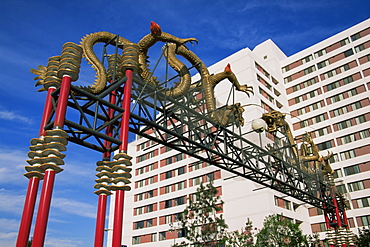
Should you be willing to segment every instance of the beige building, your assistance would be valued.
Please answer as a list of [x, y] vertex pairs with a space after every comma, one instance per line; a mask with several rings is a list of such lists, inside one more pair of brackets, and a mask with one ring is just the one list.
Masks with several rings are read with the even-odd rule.
[[[356, 232], [359, 227], [370, 225], [370, 147], [368, 143], [370, 135], [370, 126], [367, 122], [370, 118], [369, 94], [370, 84], [370, 19], [361, 23], [291, 56], [287, 57], [270, 39], [251, 50], [247, 47], [213, 65], [209, 69], [211, 73], [219, 73], [229, 63], [241, 84], [247, 84], [253, 87], [255, 94], [249, 98], [244, 93], [236, 92], [235, 101], [245, 105], [243, 133], [250, 132], [248, 139], [256, 143], [260, 142], [264, 145], [268, 140], [265, 136], [251, 131], [251, 121], [260, 117], [266, 111], [277, 110], [286, 113], [296, 138], [310, 131], [315, 141], [324, 156], [328, 150], [336, 154], [331, 162], [335, 173], [335, 181], [338, 187], [350, 202], [351, 209], [347, 211], [351, 230]], [[186, 206], [187, 200], [201, 182], [213, 181], [225, 203], [222, 212], [230, 230], [242, 229], [248, 217], [257, 228], [261, 228], [266, 215], [280, 213], [300, 224], [304, 233], [320, 232], [320, 238], [325, 239], [324, 217], [321, 211], [297, 200], [227, 172], [216, 167], [210, 166], [191, 157], [143, 138], [139, 138], [130, 144], [128, 152], [132, 157], [133, 167], [132, 190], [126, 193], [124, 219], [123, 244], [131, 246], [170, 246], [183, 240], [177, 221], [178, 215]], [[225, 105], [231, 86], [229, 82], [223, 81], [215, 89], [218, 106]], [[112, 215], [110, 215], [108, 234], [108, 247], [111, 241]], [[114, 196], [111, 196], [111, 213], [114, 202]], [[194, 80], [200, 78], [195, 75]]]

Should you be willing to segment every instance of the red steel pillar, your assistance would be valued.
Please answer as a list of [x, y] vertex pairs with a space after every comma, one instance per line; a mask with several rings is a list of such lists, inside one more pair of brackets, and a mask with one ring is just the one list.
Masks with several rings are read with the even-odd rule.
[[[127, 153], [128, 142], [130, 110], [131, 96], [132, 81], [133, 75], [133, 70], [127, 69], [125, 73], [127, 78], [124, 90], [123, 106], [124, 112], [122, 117], [120, 135], [120, 139], [122, 143], [119, 148], [119, 152], [123, 153]], [[121, 247], [123, 223], [123, 218], [124, 196], [124, 190], [118, 189], [115, 193], [115, 204], [114, 213], [113, 234], [112, 247]]]
[[[104, 241], [104, 234], [105, 220], [106, 214], [107, 200], [108, 194], [103, 192], [104, 193], [99, 193], [98, 198], [98, 203], [97, 214], [96, 225], [95, 236], [94, 247], [103, 247]], [[109, 101], [110, 103], [115, 104], [116, 104], [116, 91], [114, 91], [110, 94]], [[103, 154], [103, 160], [110, 160], [111, 156], [111, 152], [107, 151]], [[110, 136], [111, 138], [112, 134], [112, 128], [113, 128], [110, 124], [106, 129], [106, 135]], [[108, 114], [109, 118], [113, 118], [114, 113], [114, 109], [109, 108], [108, 110]], [[104, 145], [108, 151], [111, 146], [111, 144], [109, 141], [105, 141]]]
[[[42, 247], [44, 244], [45, 237], [48, 218], [51, 202], [52, 193], [54, 184], [55, 176], [55, 170], [51, 169], [47, 169], [45, 172], [44, 182], [41, 194], [39, 207], [36, 222], [34, 233], [34, 239], [33, 237], [32, 247]], [[63, 75], [62, 81], [60, 89], [60, 93], [57, 107], [56, 111], [56, 115], [54, 123], [54, 129], [62, 129], [64, 123], [67, 106], [67, 104], [72, 78], [67, 75]]]
[[[30, 174], [29, 183], [23, 210], [22, 217], [20, 224], [18, 236], [16, 244], [16, 247], [26, 247], [28, 242], [32, 221], [35, 206], [39, 184], [41, 178], [38, 176]], [[52, 105], [52, 100], [51, 94], [57, 89], [54, 87], [49, 87], [47, 92], [41, 124], [40, 123], [39, 137], [41, 138], [45, 136], [45, 132], [44, 128], [51, 114], [53, 106]]]

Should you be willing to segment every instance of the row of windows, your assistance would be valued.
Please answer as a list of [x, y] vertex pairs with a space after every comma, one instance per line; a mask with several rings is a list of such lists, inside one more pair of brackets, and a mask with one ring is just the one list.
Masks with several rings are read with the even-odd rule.
[[152, 218], [154, 219], [149, 219], [136, 222], [133, 223], [134, 226], [133, 227], [134, 230], [139, 229], [151, 227], [156, 225], [152, 223], [155, 222], [156, 222], [156, 218]]
[[266, 77], [270, 79], [270, 74], [261, 66], [257, 63], [255, 61], [255, 65], [256, 69], [263, 73]]
[[154, 157], [157, 155], [158, 155], [158, 150], [153, 150], [149, 152], [141, 155], [137, 157], [137, 163], [141, 162]]
[[155, 144], [156, 144], [156, 142], [151, 140], [149, 140], [147, 141], [137, 145], [137, 151], [139, 151], [152, 146]]
[[314, 90], [313, 90], [309, 92], [304, 95], [301, 95], [295, 98], [294, 99], [294, 100], [296, 104], [301, 102], [315, 97], [321, 94], [321, 89], [316, 89]]
[[[328, 120], [327, 114], [325, 113], [318, 115], [309, 119], [303, 120], [298, 123], [301, 129], [302, 128], [307, 127], [313, 124], [319, 123], [326, 120], [327, 118]], [[297, 124], [294, 125], [294, 126], [296, 130]]]
[[[311, 54], [282, 68], [282, 72], [284, 73], [299, 66], [311, 61], [315, 58], [317, 59], [318, 58], [326, 54], [346, 45], [350, 43], [350, 39], [351, 39], [352, 42], [356, 40], [369, 34], [369, 27], [368, 29], [362, 30], [362, 31], [351, 36], [349, 37], [351, 38], [346, 38], [327, 47], [316, 52], [314, 52], [314, 56], [311, 55]], [[356, 52], [361, 51], [359, 50], [363, 49], [363, 44], [362, 44], [355, 47]], [[347, 51], [348, 54], [351, 51]]]
[[136, 182], [136, 188], [140, 188], [146, 185], [149, 185], [154, 183], [158, 181], [158, 175], [156, 175], [154, 176], [140, 180]]
[[346, 135], [339, 138], [338, 138], [341, 144], [346, 144], [359, 140], [364, 139], [370, 137], [370, 133], [369, 129], [367, 129], [358, 132]]
[[147, 172], [149, 172], [157, 168], [158, 164], [156, 163], [157, 162], [150, 164], [146, 166], [141, 167], [136, 169], [137, 171], [137, 173], [135, 174], [139, 175], [143, 174]]
[[169, 208], [185, 204], [186, 202], [186, 196], [182, 196], [180, 197], [176, 197], [178, 198], [171, 199], [164, 201], [164, 208]]
[[306, 113], [311, 112], [320, 108], [325, 105], [323, 101], [319, 101], [314, 103], [313, 103], [305, 107], [303, 107], [297, 110], [297, 114], [298, 116]]
[[151, 198], [157, 195], [157, 189], [155, 189], [153, 190], [147, 191], [142, 193], [136, 194], [135, 197], [136, 201], [140, 201], [142, 200]]
[[349, 98], [358, 94], [358, 92], [357, 88], [353, 88], [353, 89], [337, 94], [328, 98], [327, 100], [329, 104], [332, 104], [340, 101], [344, 99]]
[[357, 206], [357, 208], [359, 208], [370, 207], [370, 197], [366, 197], [364, 198], [356, 199], [354, 200]]
[[333, 125], [336, 126], [338, 130], [342, 130], [359, 124], [366, 122], [366, 118], [365, 115], [361, 115], [350, 119], [345, 120], [335, 124]]
[[173, 184], [162, 187], [161, 194], [163, 190], [164, 195], [165, 194], [180, 190], [185, 189], [186, 187], [186, 181], [182, 181], [174, 184]]
[[329, 84], [325, 86], [327, 91], [330, 91], [339, 87], [342, 86], [341, 83], [342, 80], [343, 84], [344, 85], [348, 84], [354, 81], [352, 74], [351, 76], [346, 77], [339, 81], [334, 82]]
[[351, 67], [357, 66], [356, 62], [353, 66], [352, 62], [343, 65], [339, 67], [326, 72], [322, 74], [321, 75], [321, 79], [323, 80], [327, 79], [344, 72], [350, 69], [351, 69]]
[[155, 204], [151, 204], [135, 208], [134, 211], [134, 215], [140, 215], [145, 213], [149, 213], [155, 211], [156, 209], [156, 202]]
[[318, 81], [317, 77], [313, 77], [315, 78], [312, 78], [303, 82], [292, 87], [294, 93], [295, 92], [299, 90], [307, 87], [317, 83]]
[[336, 117], [352, 111], [362, 108], [362, 104], [361, 101], [357, 101], [357, 102], [352, 103], [348, 105], [340, 107], [340, 108], [335, 109], [331, 111], [331, 115], [332, 117]]

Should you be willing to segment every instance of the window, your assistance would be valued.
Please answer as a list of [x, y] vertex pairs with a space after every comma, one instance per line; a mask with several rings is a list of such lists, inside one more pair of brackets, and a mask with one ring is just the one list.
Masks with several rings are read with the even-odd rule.
[[352, 76], [350, 76], [345, 78], [344, 77], [343, 81], [345, 85], [350, 83], [354, 81]]
[[144, 221], [138, 221], [140, 222], [136, 222], [136, 228], [134, 229], [140, 229], [144, 228]]
[[369, 226], [370, 224], [370, 215], [366, 215], [368, 216], [362, 216], [360, 217], [362, 225], [363, 226]]
[[151, 235], [151, 242], [156, 242], [157, 240], [156, 241], [157, 237], [157, 235], [158, 234], [154, 233], [152, 234]]
[[356, 154], [354, 150], [347, 150], [349, 151], [341, 152], [340, 153], [341, 159], [344, 160], [350, 159], [356, 157]]
[[193, 186], [199, 185], [202, 181], [202, 177], [201, 176], [199, 177], [193, 178]]
[[175, 198], [174, 201], [174, 206], [182, 205], [185, 204], [185, 197], [183, 196], [181, 197]]
[[360, 138], [361, 139], [367, 138], [370, 137], [370, 133], [369, 129], [365, 130], [359, 132]]
[[344, 194], [348, 192], [347, 191], [346, 188], [344, 184], [340, 184], [342, 185], [338, 185], [337, 184], [336, 189], [340, 194]]
[[214, 173], [210, 173], [206, 175], [206, 182], [209, 182], [214, 180]]
[[347, 57], [353, 55], [354, 53], [352, 49], [350, 49], [344, 52], [344, 56]]
[[347, 167], [344, 168], [344, 172], [346, 176], [352, 175], [358, 173], [360, 173], [360, 170], [359, 165], [355, 165]]
[[352, 192], [361, 190], [365, 189], [363, 181], [359, 181], [357, 182], [349, 183], [348, 186], [349, 191]]
[[360, 38], [361, 38], [361, 37], [360, 33], [356, 33], [358, 34], [355, 34], [351, 36], [351, 40], [354, 41]]
[[169, 208], [172, 207], [172, 199], [168, 199], [170, 200], [166, 200], [165, 203], [165, 208]]
[[313, 58], [313, 57], [314, 56], [310, 55], [306, 57], [301, 60], [303, 64], [308, 62], [314, 59]]
[[340, 41], [341, 46], [343, 46], [347, 44], [349, 44], [349, 39], [347, 38], [345, 39]]
[[147, 212], [147, 213], [152, 212], [153, 212], [153, 204], [148, 205], [146, 206]]
[[315, 69], [316, 71], [315, 66], [310, 66], [312, 67], [307, 68], [304, 70], [304, 74], [306, 75], [315, 71]]
[[325, 60], [317, 64], [318, 69], [319, 69], [326, 67], [328, 64], [329, 66], [329, 60]]
[[282, 72], [284, 73], [290, 70], [290, 68], [288, 64], [287, 66], [286, 66], [282, 68]]
[[319, 51], [314, 54], [316, 58], [320, 57], [326, 54], [326, 50], [324, 49]]
[[181, 175], [185, 173], [185, 166], [178, 168], [177, 171], [177, 175]]
[[341, 169], [338, 169], [334, 171], [333, 178], [336, 179], [342, 177], [343, 177], [343, 175]]
[[358, 208], [369, 207], [370, 205], [370, 197], [368, 197], [364, 198], [356, 199], [356, 201]]
[[284, 78], [284, 82], [285, 84], [291, 82], [292, 81], [292, 77], [291, 76], [287, 76], [289, 77]]
[[349, 64], [346, 64], [340, 67], [339, 68], [341, 72], [342, 73], [350, 69], [350, 68]]
[[366, 119], [364, 115], [362, 115], [355, 118], [355, 120], [356, 124], [360, 124], [366, 122]]
[[321, 150], [325, 150], [331, 148], [332, 148], [332, 146], [331, 141], [327, 141], [319, 144], [317, 144], [318, 149]]
[[141, 240], [141, 236], [136, 236], [132, 238], [132, 243], [133, 245], [138, 244], [140, 244]]
[[159, 241], [167, 240], [166, 239], [166, 232], [165, 231], [163, 232], [159, 232]]
[[330, 84], [326, 85], [327, 92], [328, 91], [330, 91], [339, 87], [340, 87], [340, 81], [335, 81], [337, 82], [334, 82]]
[[168, 171], [164, 174], [166, 174], [165, 177], [167, 179], [172, 178], [172, 171]]
[[356, 137], [354, 133], [353, 134], [345, 135], [347, 136], [340, 137], [340, 139], [343, 145], [344, 144], [350, 143], [356, 141]]
[[360, 45], [355, 47], [355, 52], [357, 53], [365, 49], [365, 48], [364, 44], [362, 44]]
[[148, 219], [146, 222], [146, 227], [152, 227], [153, 225], [153, 219]]
[[328, 131], [328, 127], [324, 127], [324, 128], [319, 129], [315, 131], [313, 131], [313, 133], [315, 137], [319, 137], [325, 135], [329, 133]]

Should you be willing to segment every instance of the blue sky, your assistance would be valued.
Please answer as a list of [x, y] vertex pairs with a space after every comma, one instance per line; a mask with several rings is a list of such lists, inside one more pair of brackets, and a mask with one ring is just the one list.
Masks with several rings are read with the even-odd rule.
[[[41, 64], [46, 65], [48, 58], [59, 54], [64, 43], [70, 41], [78, 43], [85, 34], [100, 31], [107, 31], [118, 34], [136, 43], [149, 32], [150, 21], [154, 21], [161, 25], [163, 31], [182, 37], [196, 37], [200, 43], [191, 48], [208, 66], [245, 47], [253, 48], [260, 43], [271, 38], [288, 56], [325, 39], [370, 17], [370, 0], [329, 0], [317, 1], [295, 0], [238, 0], [234, 1], [206, 0], [172, 1], [168, 0], [151, 1], [145, 0], [127, 1], [121, 0], [109, 1], [97, 0], [81, 1], [4, 0], [0, 3], [0, 195], [0, 246], [14, 246], [24, 201], [28, 180], [23, 176], [30, 139], [37, 137], [40, 119], [43, 108], [45, 93], [39, 93], [34, 86], [33, 75], [28, 70]], [[69, 143], [67, 147], [64, 170], [56, 178], [45, 246], [56, 247], [93, 246], [97, 197], [94, 193], [95, 163], [102, 158], [100, 154]], [[81, 77], [81, 83], [88, 83], [90, 79]], [[93, 74], [93, 70], [86, 70], [83, 75]]]

